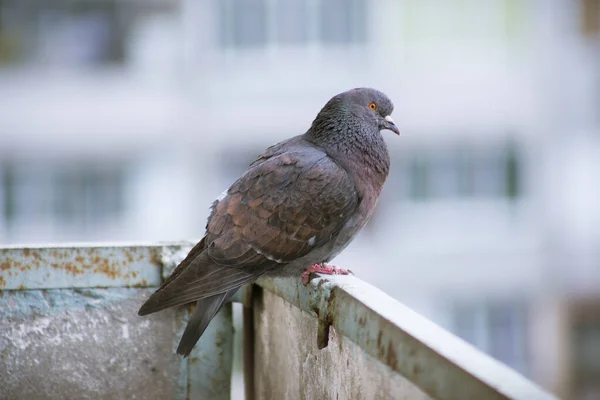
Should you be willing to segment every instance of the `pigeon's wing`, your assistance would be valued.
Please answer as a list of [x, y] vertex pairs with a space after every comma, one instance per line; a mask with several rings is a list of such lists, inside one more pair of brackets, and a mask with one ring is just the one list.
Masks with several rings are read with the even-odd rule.
[[140, 314], [146, 314], [230, 291], [280, 265], [290, 262], [303, 256], [334, 238], [357, 208], [360, 200], [353, 181], [347, 172], [322, 152], [313, 148], [302, 147], [295, 151], [276, 153], [253, 166], [231, 186], [224, 198], [215, 204], [207, 225], [207, 234], [156, 292], [152, 295], [140, 310]]
[[247, 268], [260, 256], [281, 264], [290, 262], [325, 244], [336, 235], [356, 209], [360, 200], [353, 181], [347, 172], [321, 151], [302, 149], [296, 152], [285, 152], [270, 158], [246, 172], [228, 191], [227, 196], [216, 205], [213, 215], [208, 224], [207, 246], [209, 255], [217, 264]]

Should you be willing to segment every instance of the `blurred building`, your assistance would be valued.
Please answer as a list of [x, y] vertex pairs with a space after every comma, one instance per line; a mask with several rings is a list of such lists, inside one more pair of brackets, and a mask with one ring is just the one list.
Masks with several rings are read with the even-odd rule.
[[70, 241], [171, 240], [201, 237], [210, 202], [268, 145], [305, 131], [321, 106], [334, 94], [355, 86], [373, 86], [385, 91], [396, 102], [395, 118], [403, 133], [399, 139], [386, 131], [394, 165], [378, 209], [368, 228], [337, 262], [546, 387], [567, 398], [590, 399], [600, 397], [600, 33], [600, 0], [454, 0], [450, 1], [418, 0], [213, 0], [0, 0], [0, 243], [28, 243]]

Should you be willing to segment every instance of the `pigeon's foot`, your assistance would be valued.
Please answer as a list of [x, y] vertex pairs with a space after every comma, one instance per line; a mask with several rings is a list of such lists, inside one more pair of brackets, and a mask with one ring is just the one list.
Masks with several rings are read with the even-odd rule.
[[343, 275], [354, 274], [351, 270], [338, 267], [334, 265], [325, 263], [315, 264], [303, 271], [302, 276], [302, 284], [307, 285], [310, 280], [310, 274], [314, 272], [315, 273], [319, 273], [329, 275]]

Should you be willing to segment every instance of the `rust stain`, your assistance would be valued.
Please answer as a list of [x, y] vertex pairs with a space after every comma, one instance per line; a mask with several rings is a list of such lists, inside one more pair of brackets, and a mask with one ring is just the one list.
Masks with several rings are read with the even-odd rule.
[[148, 287], [148, 283], [147, 280], [143, 279], [145, 280], [143, 280], [131, 286], [136, 287], [142, 288], [143, 287]]
[[98, 265], [93, 272], [105, 274], [107, 276], [111, 279], [115, 279], [121, 276], [121, 271], [108, 261], [109, 260], [104, 259], [100, 259]]
[[[152, 253], [150, 260], [151, 263], [155, 265], [159, 265], [163, 264], [161, 262], [160, 254], [159, 256], [158, 251], [154, 250]], [[143, 254], [140, 259], [139, 260], [143, 259]]]
[[19, 290], [25, 290], [26, 289], [24, 285], [22, 284], [19, 286]]
[[4, 277], [0, 276], [0, 288], [2, 288], [6, 286], [7, 284], [6, 279], [5, 281]]
[[361, 316], [358, 321], [358, 324], [361, 326], [365, 326], [366, 322], [364, 316]]
[[420, 365], [419, 364], [415, 364], [413, 367], [413, 374], [414, 376], [418, 376], [422, 371], [422, 369]]
[[11, 266], [9, 262], [8, 261], [0, 263], [0, 270], [6, 271], [7, 270], [11, 268]]
[[379, 331], [378, 336], [377, 342], [378, 350], [378, 359], [385, 363], [393, 369], [397, 369], [398, 363], [398, 359], [395, 347], [392, 340], [387, 341], [387, 345], [384, 343], [382, 331]]
[[65, 271], [66, 271], [70, 273], [75, 276], [80, 275], [84, 273], [83, 269], [80, 268], [75, 264], [71, 262], [67, 262], [64, 266]]
[[31, 269], [31, 266], [27, 264], [22, 264], [21, 262], [17, 261], [13, 261], [12, 268], [16, 270], [20, 270], [22, 272], [26, 271]]
[[398, 361], [396, 351], [394, 346], [393, 346], [391, 340], [389, 343], [388, 341], [387, 352], [387, 360], [386, 358], [387, 363], [392, 369], [396, 370]]
[[[38, 269], [42, 267], [49, 267], [56, 270], [62, 270], [73, 276], [81, 275], [89, 271], [93, 273], [103, 274], [112, 279], [124, 278], [129, 280], [136, 279], [141, 275], [138, 271], [129, 271], [127, 267], [138, 259], [143, 260], [147, 258], [148, 253], [135, 248], [128, 249], [124, 254], [114, 253], [108, 255], [98, 249], [93, 249], [83, 251], [79, 249], [35, 249], [25, 248], [17, 259], [6, 257], [0, 261], [0, 273], [5, 274], [0, 288], [7, 286], [7, 277], [17, 275], [21, 272]], [[150, 255], [152, 263], [160, 263], [160, 252], [154, 250]], [[135, 286], [148, 287], [149, 283], [145, 280]]]

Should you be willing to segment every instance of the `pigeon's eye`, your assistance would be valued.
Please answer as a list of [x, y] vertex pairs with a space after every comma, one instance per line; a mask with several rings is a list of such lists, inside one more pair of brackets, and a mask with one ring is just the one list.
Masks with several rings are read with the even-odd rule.
[[375, 110], [377, 109], [377, 105], [373, 102], [372, 101], [369, 105], [369, 107], [371, 110]]

